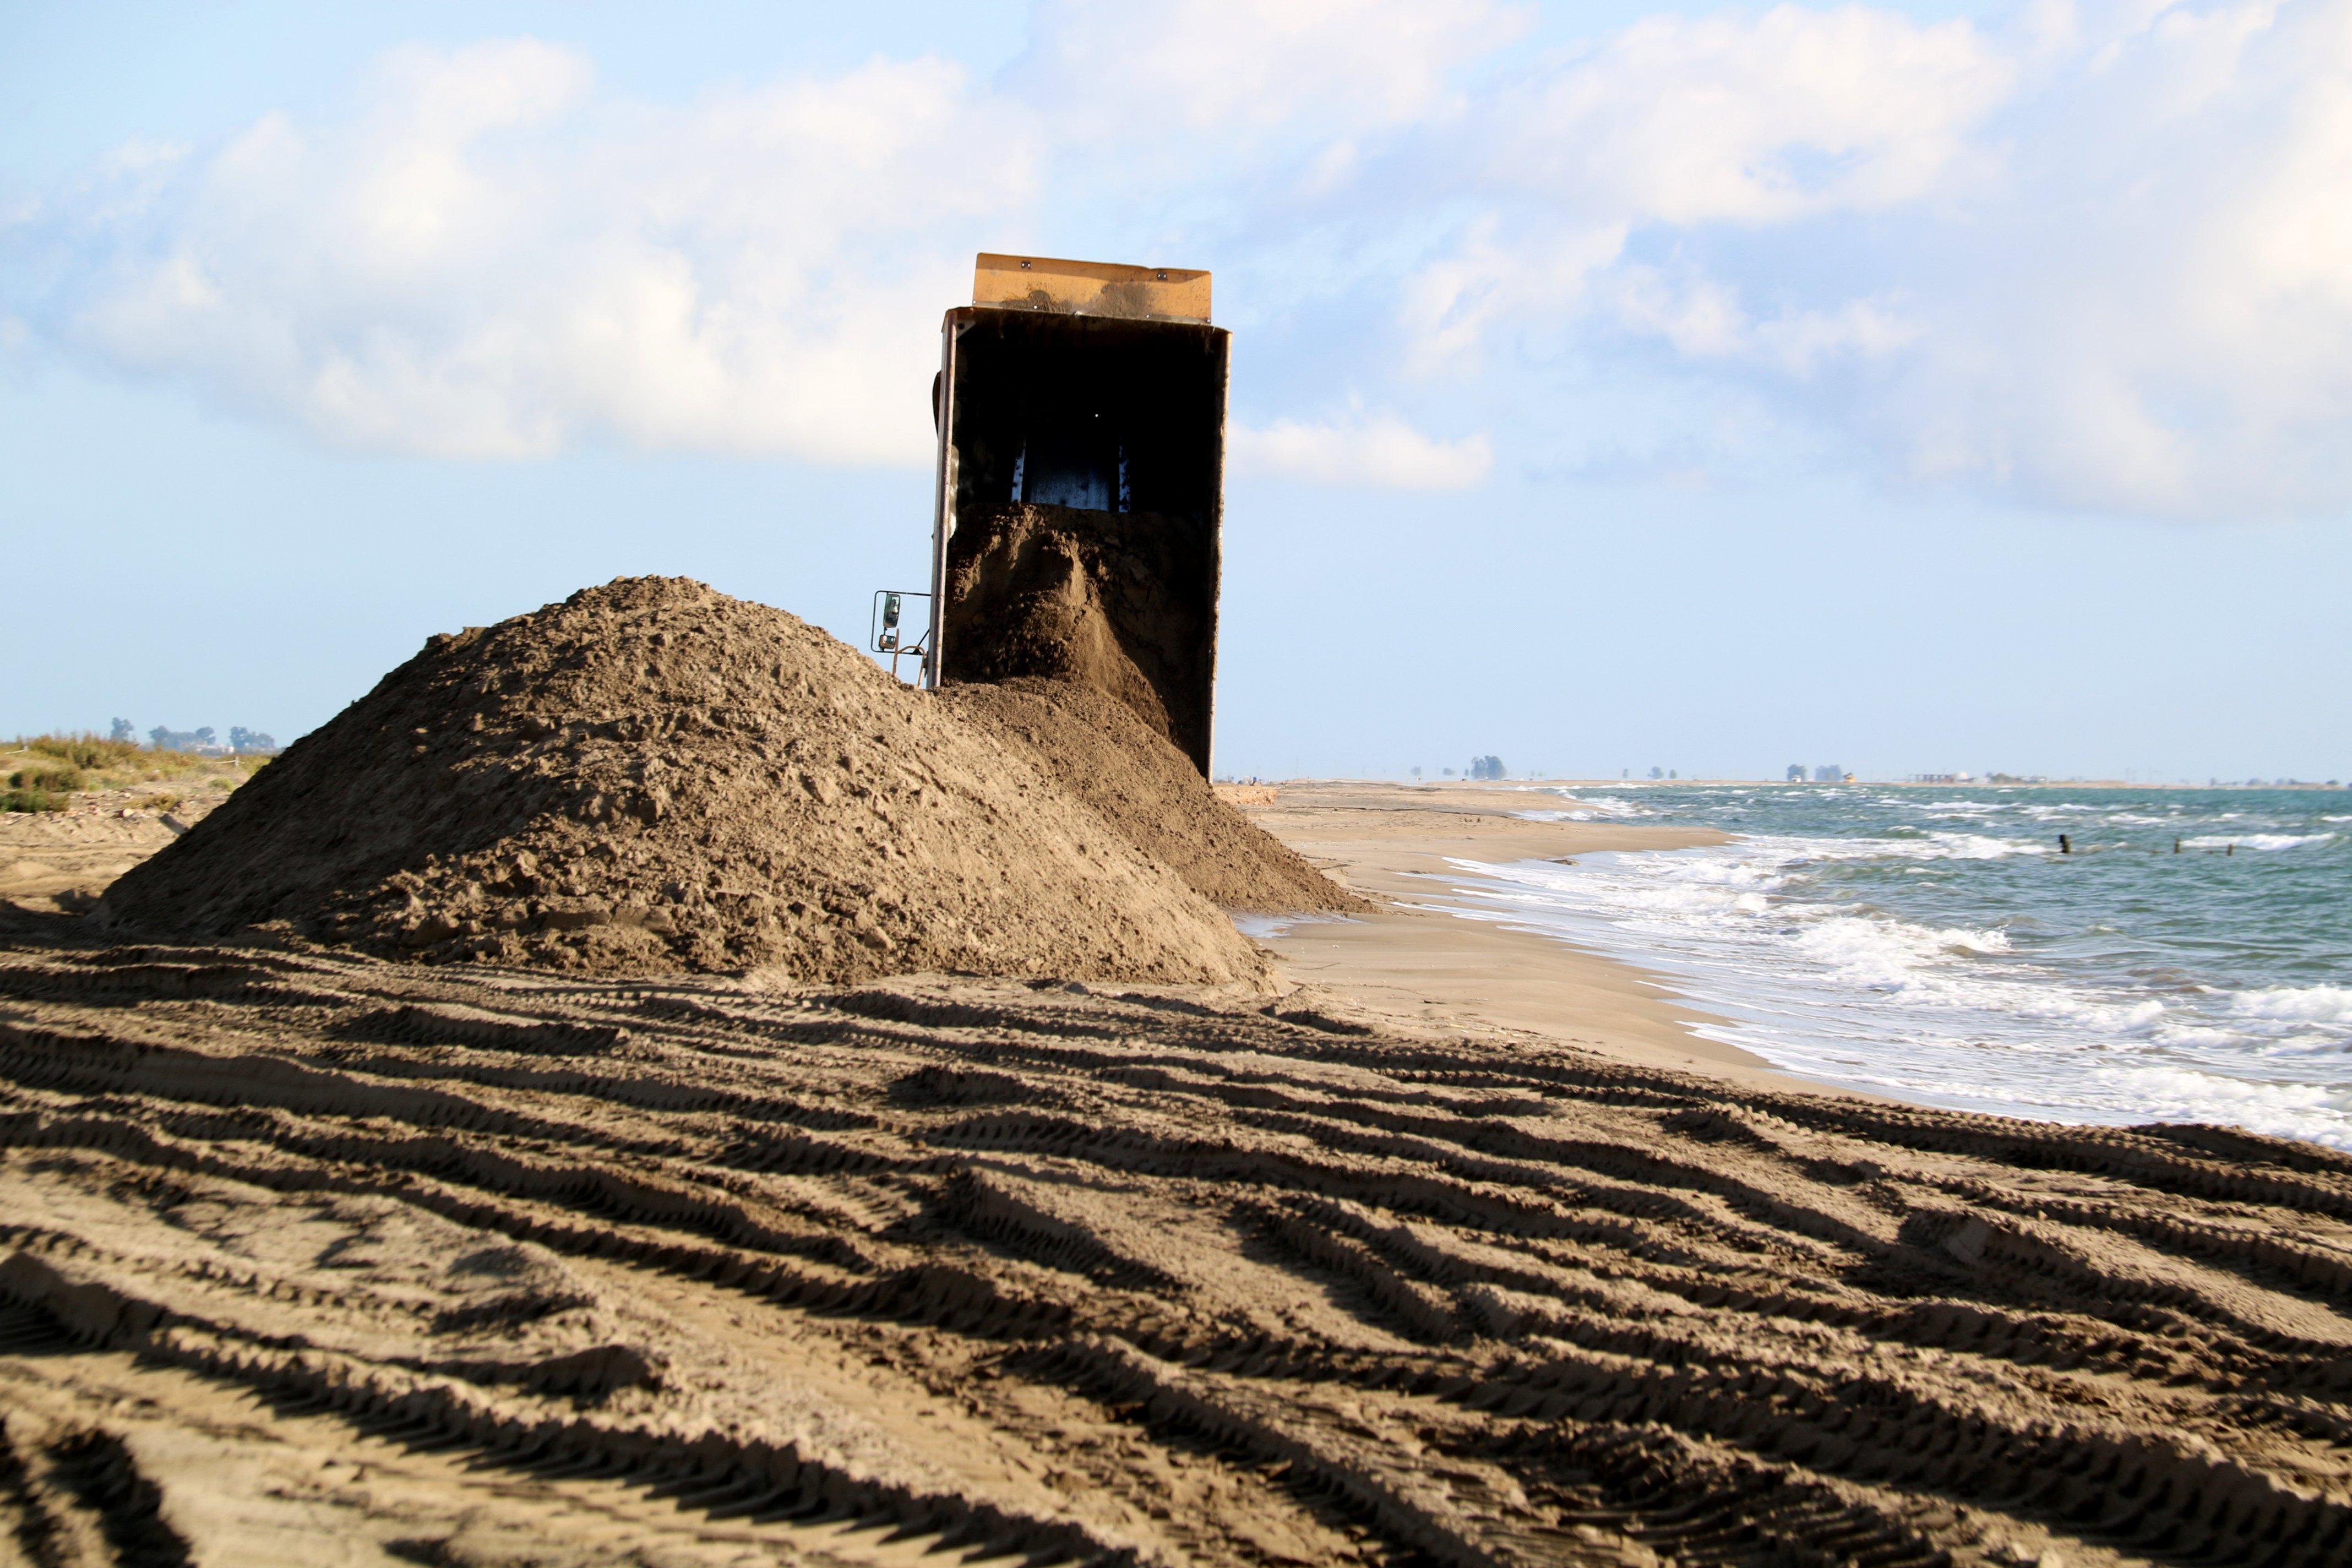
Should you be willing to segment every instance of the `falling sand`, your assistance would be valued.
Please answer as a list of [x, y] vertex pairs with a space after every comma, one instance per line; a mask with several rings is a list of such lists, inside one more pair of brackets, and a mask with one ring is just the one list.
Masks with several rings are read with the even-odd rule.
[[950, 546], [942, 650], [949, 680], [1000, 682], [1024, 677], [1060, 679], [1093, 688], [1119, 700], [1205, 773], [1208, 769], [1212, 682], [1207, 617], [1216, 600], [1203, 523], [1186, 518], [1017, 503], [966, 510]]

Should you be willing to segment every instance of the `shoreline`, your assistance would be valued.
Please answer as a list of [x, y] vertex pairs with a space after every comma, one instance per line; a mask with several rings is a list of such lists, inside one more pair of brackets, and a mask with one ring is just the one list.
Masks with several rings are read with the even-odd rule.
[[2280, 783], [2224, 782], [2216, 784], [2137, 782], [2111, 779], [2046, 778], [1885, 779], [1857, 777], [1851, 782], [1708, 776], [1663, 779], [1536, 777], [1493, 780], [1450, 779], [1428, 780], [1368, 778], [1257, 780], [1249, 784], [1220, 780], [1219, 788], [1261, 787], [1297, 791], [1324, 785], [1360, 785], [1407, 791], [1599, 789], [1728, 785], [1747, 787], [1874, 787], [1932, 790], [1962, 787], [2000, 789], [2075, 789], [2219, 792], [2240, 791], [2343, 792], [2352, 786], [2333, 781], [2297, 781]]
[[1360, 781], [1303, 781], [1280, 785], [1272, 803], [1238, 804], [1244, 815], [1346, 887], [1389, 907], [1373, 915], [1272, 920], [1275, 930], [1257, 936], [1295, 984], [1336, 994], [1385, 1027], [1413, 1035], [1440, 1031], [1528, 1035], [1636, 1065], [1692, 1072], [1743, 1087], [1882, 1099], [1851, 1088], [1791, 1073], [1747, 1050], [1697, 1035], [1687, 1025], [1729, 1022], [1682, 995], [1669, 979], [1630, 961], [1512, 927], [1505, 921], [1444, 912], [1444, 883], [1475, 876], [1451, 861], [1567, 860], [1580, 854], [1683, 848], [1727, 843], [1735, 836], [1706, 828], [1651, 827], [1611, 822], [1541, 822], [1516, 817], [1495, 797], [1517, 793], [1513, 784], [1389, 785]]
[[[1581, 810], [1609, 792], [1538, 791], [1502, 780], [1418, 787], [1349, 780], [1261, 786], [1244, 813], [1343, 885], [1383, 903], [1382, 913], [1348, 925], [1276, 922], [1276, 931], [1244, 928], [1276, 955], [1287, 980], [1325, 989], [1392, 1030], [1501, 1037], [1595, 1052], [1622, 1063], [1706, 1075], [1734, 1089], [1816, 1093], [2069, 1126], [2218, 1125], [2343, 1150], [2343, 1075], [2322, 1057], [2300, 1072], [2266, 1066], [2265, 1042], [2340, 1039], [2340, 993], [2287, 974], [2225, 973], [2187, 998], [2060, 968], [2008, 967], [1978, 952], [2009, 952], [2004, 939], [1942, 930], [1996, 920], [1982, 903], [1906, 905], [1912, 884], [1880, 890], [1893, 902], [1870, 921], [1805, 924], [1847, 907], [1797, 897], [1790, 919], [1685, 928], [1669, 911], [1722, 909], [1734, 886], [1780, 887], [1779, 868], [1813, 863], [1779, 837], [1820, 814], [1793, 788], [1775, 805], [1738, 791], [1715, 811], [1696, 794], [1665, 823], [1637, 808]], [[2149, 842], [2082, 842], [2086, 824], [2125, 812], [2176, 809], [2126, 801], [2075, 820], [2074, 854], [2038, 854], [2011, 836], [1983, 850], [1971, 816], [1958, 848], [1938, 842], [1918, 852], [1936, 866], [1996, 860], [1990, 909], [2033, 914], [2036, 898], [2093, 901], [2137, 896]], [[2330, 807], [2277, 798], [2228, 851], [2284, 849], [2341, 838], [2315, 816], [2311, 837], [2292, 824]], [[2032, 861], [2078, 865], [2116, 853], [2126, 870], [2045, 891]], [[1857, 807], [1868, 820], [1906, 822], [1940, 806], [1863, 795]], [[1814, 934], [1871, 981], [1864, 987], [1803, 957]], [[2172, 840], [2173, 856], [2205, 856], [2226, 882], [2221, 837]], [[2254, 808], [2211, 802], [2185, 809], [2231, 824]], [[2165, 858], [2158, 891], [2205, 862]], [[1910, 1005], [1868, 993], [1905, 992], [1918, 973], [1927, 1001]], [[2023, 1042], [2023, 1050], [1985, 1057], [1986, 1042]], [[1587, 856], [1607, 857], [1575, 873], [1558, 868]]]

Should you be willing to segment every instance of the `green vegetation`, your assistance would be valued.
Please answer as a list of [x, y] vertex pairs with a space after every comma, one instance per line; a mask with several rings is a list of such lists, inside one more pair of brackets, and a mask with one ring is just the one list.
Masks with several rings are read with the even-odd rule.
[[140, 749], [134, 744], [87, 733], [77, 735], [46, 735], [18, 739], [17, 750], [57, 759], [84, 772], [118, 771], [135, 765], [131, 760], [141, 757]]
[[37, 767], [18, 769], [9, 775], [7, 782], [11, 790], [54, 794], [68, 794], [87, 787], [83, 775], [74, 767]]
[[0, 778], [7, 786], [0, 795], [0, 814], [66, 811], [77, 793], [131, 789], [142, 784], [173, 786], [126, 803], [135, 809], [161, 812], [180, 807], [190, 791], [234, 791], [272, 759], [266, 757], [210, 756], [144, 747], [133, 742], [84, 733], [17, 737], [12, 749], [0, 742]]

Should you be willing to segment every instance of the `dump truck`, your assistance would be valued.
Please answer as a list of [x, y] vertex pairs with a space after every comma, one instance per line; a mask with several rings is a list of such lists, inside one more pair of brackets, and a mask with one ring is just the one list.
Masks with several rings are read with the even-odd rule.
[[[939, 449], [928, 624], [919, 639], [924, 685], [1044, 676], [1084, 682], [1118, 698], [1208, 774], [1211, 770], [1229, 333], [1211, 324], [1209, 272], [982, 253], [977, 258], [972, 304], [947, 310], [932, 402]], [[899, 649], [900, 597], [890, 597], [887, 652]]]

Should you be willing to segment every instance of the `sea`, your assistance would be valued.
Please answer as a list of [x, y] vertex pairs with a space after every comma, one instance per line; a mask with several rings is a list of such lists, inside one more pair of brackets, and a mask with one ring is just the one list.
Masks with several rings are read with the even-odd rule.
[[2352, 1150], [2352, 793], [2341, 790], [1633, 784], [1581, 793], [1530, 786], [1514, 808], [1522, 817], [1715, 828], [1737, 837], [1712, 848], [1577, 855], [1571, 863], [1457, 861], [1430, 907], [1513, 926], [1632, 961], [1657, 973], [1671, 993], [1721, 1019], [1696, 1030], [1809, 1078], [1939, 1106], [2074, 1123], [2216, 1122]]

